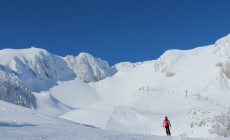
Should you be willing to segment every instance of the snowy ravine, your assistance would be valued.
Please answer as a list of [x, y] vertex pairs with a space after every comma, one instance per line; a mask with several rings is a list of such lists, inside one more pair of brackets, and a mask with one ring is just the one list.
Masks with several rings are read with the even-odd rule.
[[[7, 75], [12, 75], [22, 83], [10, 88], [4, 84], [0, 87], [1, 91], [12, 91], [9, 102], [17, 104], [14, 99], [18, 99], [17, 93], [14, 89], [22, 86], [23, 91], [19, 99], [21, 103], [27, 103], [31, 106], [24, 105], [38, 110], [27, 109], [3, 102], [0, 102], [2, 114], [0, 118], [2, 122], [0, 126], [2, 135], [6, 135], [6, 139], [10, 139], [11, 130], [17, 133], [16, 137], [11, 139], [23, 138], [28, 136], [28, 139], [76, 139], [77, 136], [80, 139], [165, 139], [208, 138], [218, 138], [218, 136], [209, 133], [213, 123], [214, 116], [227, 112], [230, 106], [230, 60], [230, 35], [220, 39], [211, 45], [196, 48], [189, 50], [168, 50], [157, 60], [136, 63], [122, 62], [110, 67], [107, 62], [103, 60], [86, 53], [81, 53], [77, 56], [71, 56], [61, 57], [39, 48], [19, 49], [21, 50], [8, 49], [0, 50], [0, 70]], [[161, 124], [166, 115], [171, 122], [172, 126], [171, 131], [173, 137], [165, 137], [165, 131]], [[5, 97], [0, 99], [7, 101], [9, 92], [2, 92]], [[30, 133], [25, 133], [30, 129], [35, 130]], [[34, 104], [36, 99], [38, 104]], [[33, 116], [38, 116], [32, 120]], [[31, 91], [35, 97], [30, 94]]]

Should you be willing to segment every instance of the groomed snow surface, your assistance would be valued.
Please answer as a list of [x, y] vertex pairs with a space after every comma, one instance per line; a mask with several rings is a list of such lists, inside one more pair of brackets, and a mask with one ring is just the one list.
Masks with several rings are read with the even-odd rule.
[[53, 116], [45, 115], [39, 111], [37, 111], [30, 109], [14, 105], [6, 102], [0, 101], [0, 115], [1, 113], [0, 122], [0, 130], [1, 140], [119, 140], [159, 140], [163, 140], [174, 139], [178, 140], [187, 138], [183, 136], [177, 137], [172, 137], [152, 136], [148, 135], [130, 134], [119, 132], [102, 130], [98, 128], [92, 127], [93, 126], [79, 124], [61, 119]]

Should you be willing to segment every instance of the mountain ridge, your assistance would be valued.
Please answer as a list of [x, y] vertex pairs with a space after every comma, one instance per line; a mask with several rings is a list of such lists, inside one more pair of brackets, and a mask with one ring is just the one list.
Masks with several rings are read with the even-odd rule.
[[[37, 109], [36, 101], [36, 97], [32, 95], [31, 91], [34, 92], [39, 92], [46, 91], [52, 87], [58, 84], [58, 81], [68, 81], [77, 78], [82, 81], [89, 82], [101, 80], [111, 75], [115, 72], [109, 66], [107, 62], [101, 59], [95, 58], [91, 55], [87, 53], [80, 53], [77, 57], [72, 56], [62, 57], [51, 53], [44, 49], [32, 47], [27, 49], [6, 49], [0, 50], [0, 68], [2, 72], [1, 76], [5, 74], [3, 73], [14, 75], [12, 76], [17, 77], [19, 81], [15, 88], [23, 87], [28, 88], [28, 92], [20, 93], [20, 100], [22, 96], [23, 102], [19, 103], [15, 101], [18, 96], [16, 96], [19, 91], [15, 91], [10, 94], [13, 97], [6, 96], [4, 91], [2, 96], [4, 97], [0, 98], [5, 101], [24, 106], [33, 108]], [[9, 87], [3, 86], [0, 90], [5, 89], [10, 90]], [[0, 80], [7, 82], [6, 80], [10, 81], [12, 79], [3, 79], [2, 80], [0, 76]], [[73, 59], [74, 64], [71, 68], [70, 64]], [[33, 103], [31, 104], [25, 104], [24, 102]], [[70, 60], [66, 59], [69, 57]]]

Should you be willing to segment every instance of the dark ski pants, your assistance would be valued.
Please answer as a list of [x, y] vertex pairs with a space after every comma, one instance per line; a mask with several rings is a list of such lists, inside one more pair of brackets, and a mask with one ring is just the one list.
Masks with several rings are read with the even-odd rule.
[[170, 136], [171, 135], [170, 131], [169, 126], [165, 126], [167, 136]]

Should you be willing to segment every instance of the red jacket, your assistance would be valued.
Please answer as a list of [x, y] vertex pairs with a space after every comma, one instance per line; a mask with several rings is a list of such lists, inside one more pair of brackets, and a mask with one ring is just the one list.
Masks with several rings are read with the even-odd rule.
[[167, 126], [171, 126], [170, 121], [167, 119], [166, 118], [163, 122], [163, 126], [166, 127]]

